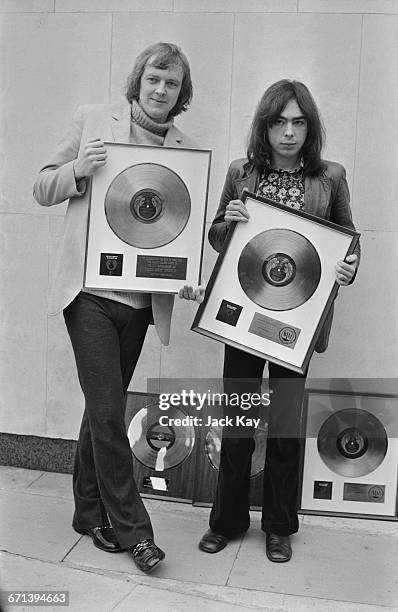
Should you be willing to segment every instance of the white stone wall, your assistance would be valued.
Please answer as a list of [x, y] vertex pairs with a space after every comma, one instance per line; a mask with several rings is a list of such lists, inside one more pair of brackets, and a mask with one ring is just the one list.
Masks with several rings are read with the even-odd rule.
[[[83, 405], [71, 350], [61, 316], [46, 319], [48, 280], [65, 207], [42, 208], [33, 201], [32, 188], [35, 177], [80, 103], [114, 102], [122, 95], [125, 78], [142, 48], [161, 39], [179, 44], [190, 60], [194, 85], [194, 100], [190, 111], [177, 120], [181, 128], [214, 153], [209, 196], [208, 224], [214, 216], [229, 160], [245, 154], [247, 131], [258, 99], [269, 84], [283, 77], [302, 79], [310, 88], [321, 110], [327, 130], [326, 157], [342, 162], [347, 170], [357, 227], [362, 233], [363, 260], [356, 284], [340, 292], [329, 351], [312, 359], [310, 375], [324, 378], [349, 377], [351, 389], [356, 389], [356, 379], [398, 378], [397, 348], [397, 281], [398, 71], [398, 0], [0, 0], [0, 114], [0, 220], [1, 226], [0, 431], [66, 438], [76, 437]], [[161, 348], [152, 328], [130, 389], [145, 392], [147, 378], [221, 376], [223, 346], [189, 331], [196, 306], [177, 301], [170, 347]], [[216, 255], [205, 245], [205, 278], [209, 276]], [[384, 386], [371, 381], [367, 391], [382, 391]]]

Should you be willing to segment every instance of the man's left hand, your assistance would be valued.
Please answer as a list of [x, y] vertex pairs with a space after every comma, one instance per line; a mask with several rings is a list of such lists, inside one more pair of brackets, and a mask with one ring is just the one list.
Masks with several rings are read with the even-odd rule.
[[352, 254], [347, 257], [344, 261], [338, 261], [335, 267], [336, 276], [336, 280], [339, 285], [348, 285], [352, 280], [356, 271], [358, 263], [358, 255]]

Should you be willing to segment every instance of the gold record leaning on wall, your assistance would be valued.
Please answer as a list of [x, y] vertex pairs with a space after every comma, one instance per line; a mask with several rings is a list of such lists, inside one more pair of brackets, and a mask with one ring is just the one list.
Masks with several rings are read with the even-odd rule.
[[348, 477], [360, 477], [372, 473], [382, 462], [387, 452], [388, 440], [385, 428], [376, 416], [364, 410], [356, 409], [346, 409], [331, 415], [324, 423], [320, 429], [317, 442], [320, 456], [326, 465], [337, 474]]
[[[266, 449], [268, 425], [262, 418], [260, 427], [256, 428], [254, 435], [255, 446], [252, 456], [250, 477], [252, 478], [258, 475], [264, 470], [264, 466]], [[207, 433], [205, 439], [205, 450], [207, 458], [211, 466], [218, 471], [219, 470], [221, 449], [222, 435], [222, 426], [212, 426]]]
[[[128, 429], [128, 437], [134, 457], [145, 466], [159, 472], [176, 467], [187, 459], [193, 450], [195, 439], [195, 431], [192, 425], [183, 425], [176, 427], [169, 425], [161, 425], [158, 419], [166, 413], [155, 406], [151, 405], [138, 411], [132, 419]], [[182, 419], [187, 416], [184, 412], [177, 408], [170, 407], [167, 412], [168, 419]]]

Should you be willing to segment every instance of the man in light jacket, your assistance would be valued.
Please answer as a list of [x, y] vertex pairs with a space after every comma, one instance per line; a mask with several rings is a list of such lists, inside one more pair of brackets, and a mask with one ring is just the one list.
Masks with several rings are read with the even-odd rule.
[[194, 147], [194, 143], [174, 126], [174, 117], [187, 109], [192, 97], [192, 87], [189, 64], [181, 50], [175, 44], [157, 43], [144, 50], [137, 58], [127, 83], [126, 94], [127, 102], [122, 104], [81, 106], [56, 151], [40, 171], [34, 187], [34, 196], [40, 205], [51, 206], [69, 200], [50, 290], [49, 314], [63, 313], [73, 348], [80, 382], [85, 398], [85, 406], [76, 453], [73, 480], [75, 510], [72, 524], [76, 531], [91, 537], [95, 546], [106, 552], [127, 551], [142, 571], [149, 572], [165, 557], [164, 552], [155, 544], [151, 522], [134, 481], [132, 455], [124, 423], [125, 395], [143, 345], [148, 325], [152, 318], [162, 344], [168, 345], [174, 295], [83, 289], [86, 235], [91, 176], [107, 161], [106, 141], [174, 147]]

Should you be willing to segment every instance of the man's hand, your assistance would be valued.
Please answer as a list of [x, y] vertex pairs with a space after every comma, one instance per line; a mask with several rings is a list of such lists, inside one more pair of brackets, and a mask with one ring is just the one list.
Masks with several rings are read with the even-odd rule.
[[73, 165], [76, 182], [83, 178], [88, 177], [93, 175], [99, 167], [105, 165], [107, 157], [107, 153], [103, 141], [98, 138], [92, 138], [84, 145]]
[[345, 261], [338, 261], [335, 267], [336, 276], [336, 280], [339, 285], [348, 285], [351, 281], [356, 271], [358, 263], [358, 255], [352, 254], [345, 259]]
[[204, 299], [205, 295], [205, 287], [203, 284], [194, 289], [192, 286], [185, 285], [180, 289], [178, 294], [181, 299], [184, 299], [199, 302], [197, 303], [202, 303]]
[[250, 216], [247, 210], [245, 205], [240, 199], [230, 201], [226, 207], [226, 211], [224, 216], [224, 220], [229, 224], [234, 221], [241, 222], [247, 222]]

